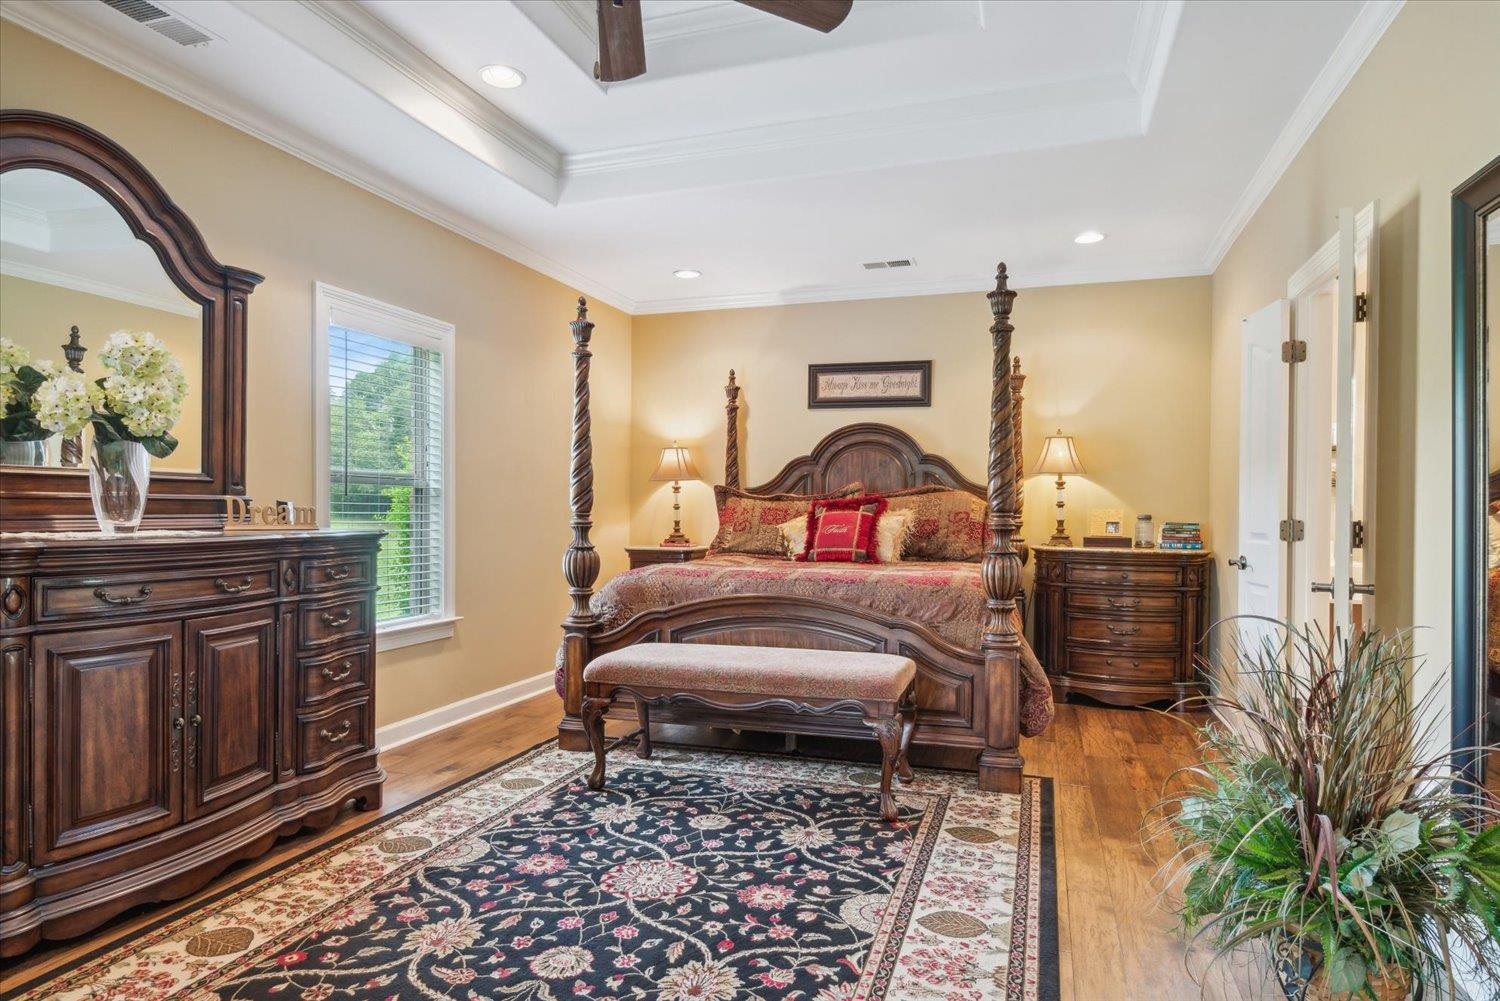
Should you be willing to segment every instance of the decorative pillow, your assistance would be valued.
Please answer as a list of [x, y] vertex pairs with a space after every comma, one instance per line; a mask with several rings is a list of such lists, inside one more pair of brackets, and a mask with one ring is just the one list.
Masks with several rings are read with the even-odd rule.
[[789, 558], [795, 558], [804, 550], [806, 542], [807, 522], [806, 514], [801, 514], [779, 525], [778, 529], [781, 534], [784, 547], [784, 554]]
[[905, 545], [914, 519], [911, 510], [888, 510], [878, 519], [876, 527], [876, 550], [878, 561], [882, 563], [900, 562]]
[[800, 561], [817, 562], [876, 562], [876, 530], [878, 521], [888, 505], [884, 497], [872, 495], [817, 501], [813, 502], [806, 519], [806, 542], [804, 550], [795, 558]]
[[891, 512], [910, 511], [912, 519], [903, 554], [905, 559], [935, 561], [977, 561], [983, 556], [987, 511], [985, 501], [967, 491], [936, 485], [911, 488], [886, 494]]
[[[836, 491], [815, 495], [805, 495], [788, 493], [760, 495], [718, 485], [715, 490], [719, 519], [719, 529], [709, 549], [710, 554], [724, 552], [779, 556], [788, 555], [779, 528], [782, 523], [794, 517], [806, 519], [810, 503], [820, 500], [863, 494], [864, 490], [862, 483], [854, 482]], [[799, 539], [796, 552], [801, 552], [803, 542]]]

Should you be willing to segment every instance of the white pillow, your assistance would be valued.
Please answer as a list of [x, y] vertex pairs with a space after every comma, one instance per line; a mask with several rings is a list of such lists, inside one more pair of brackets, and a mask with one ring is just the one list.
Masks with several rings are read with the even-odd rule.
[[889, 563], [900, 562], [903, 551], [914, 520], [915, 511], [906, 509], [892, 511], [888, 509], [881, 517], [876, 526], [876, 538], [877, 560], [881, 563]]
[[790, 558], [794, 558], [802, 553], [806, 545], [807, 523], [807, 515], [803, 514], [778, 525], [778, 529], [782, 537], [785, 553]]

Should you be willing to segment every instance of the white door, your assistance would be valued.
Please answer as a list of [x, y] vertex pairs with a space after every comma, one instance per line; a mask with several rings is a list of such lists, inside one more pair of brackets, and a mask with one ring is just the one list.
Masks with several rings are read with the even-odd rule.
[[[1281, 620], [1285, 618], [1287, 601], [1286, 586], [1285, 545], [1279, 534], [1288, 504], [1289, 369], [1282, 359], [1282, 347], [1289, 333], [1289, 301], [1279, 299], [1242, 321], [1241, 396], [1239, 468], [1238, 555], [1229, 562], [1238, 569], [1238, 613]], [[1241, 634], [1251, 640], [1260, 630], [1246, 627]]]

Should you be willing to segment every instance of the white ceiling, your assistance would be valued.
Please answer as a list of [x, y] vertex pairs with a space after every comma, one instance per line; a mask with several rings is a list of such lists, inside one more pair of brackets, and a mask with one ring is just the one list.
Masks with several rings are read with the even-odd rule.
[[[630, 312], [644, 312], [980, 289], [1003, 258], [1018, 286], [1207, 274], [1399, 9], [1400, 0], [1327, 0], [1314, 4], [1156, 0], [1076, 0], [1050, 3], [989, 0], [858, 0], [847, 22], [826, 36], [726, 0], [644, 0], [648, 74], [607, 86], [593, 80], [593, 0], [362, 0], [358, 4], [286, 0], [152, 0], [214, 36], [210, 44], [183, 48], [97, 1], [7, 0], [0, 13]], [[501, 92], [479, 82], [478, 68], [498, 61], [523, 70], [525, 86]], [[862, 261], [913, 258], [911, 269], [865, 272]], [[1071, 237], [1089, 227], [1109, 234], [1104, 243], [1077, 247]], [[699, 280], [674, 279], [678, 267], [702, 270]]]

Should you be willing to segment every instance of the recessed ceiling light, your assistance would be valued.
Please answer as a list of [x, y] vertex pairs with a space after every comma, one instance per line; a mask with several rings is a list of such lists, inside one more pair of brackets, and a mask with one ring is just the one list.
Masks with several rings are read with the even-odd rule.
[[1078, 234], [1074, 239], [1075, 243], [1083, 245], [1098, 243], [1105, 239], [1105, 234], [1094, 230], [1087, 230]]
[[674, 276], [680, 279], [695, 279], [701, 277], [701, 272], [694, 269], [678, 269], [673, 272]]
[[513, 89], [522, 85], [525, 81], [525, 75], [515, 68], [505, 65], [496, 64], [483, 67], [479, 72], [481, 79], [487, 84], [500, 89]]

